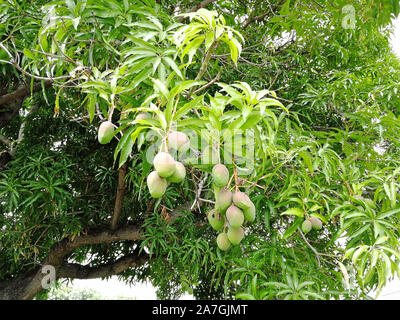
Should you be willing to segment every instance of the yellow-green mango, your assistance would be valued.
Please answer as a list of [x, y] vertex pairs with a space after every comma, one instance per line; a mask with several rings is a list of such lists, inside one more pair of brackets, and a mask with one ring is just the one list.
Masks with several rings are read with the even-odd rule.
[[228, 229], [227, 234], [228, 238], [231, 243], [235, 245], [239, 244], [242, 240], [244, 236], [244, 230], [242, 227], [236, 228], [232, 228], [232, 227]]
[[248, 208], [243, 209], [244, 216], [245, 220], [249, 222], [253, 222], [255, 219], [256, 209], [254, 204], [252, 203], [254, 202], [250, 202], [250, 207]]
[[243, 192], [238, 191], [233, 194], [233, 202], [238, 208], [245, 209], [250, 208], [252, 203], [250, 199], [247, 195], [247, 194]]
[[111, 121], [106, 121], [100, 124], [98, 131], [98, 139], [99, 143], [104, 144], [106, 144], [110, 142], [114, 134], [114, 126]]
[[224, 226], [225, 221], [223, 217], [218, 211], [218, 210], [214, 208], [215, 209], [210, 210], [207, 215], [208, 220], [213, 229], [214, 229], [217, 231], [221, 231]]
[[153, 198], [159, 198], [163, 196], [167, 188], [168, 183], [167, 182], [165, 178], [160, 177], [157, 171], [153, 171], [148, 175], [147, 180], [147, 185], [150, 193]]
[[175, 170], [173, 174], [167, 178], [168, 181], [176, 183], [179, 183], [183, 181], [186, 175], [186, 170], [184, 166], [181, 162], [176, 161], [175, 164]]
[[213, 182], [219, 187], [223, 187], [227, 185], [230, 177], [229, 172], [226, 166], [222, 164], [217, 164], [213, 167], [212, 172]]
[[302, 224], [301, 228], [304, 233], [306, 234], [311, 231], [312, 227], [312, 224], [310, 220], [305, 220]]
[[216, 205], [218, 209], [219, 209], [221, 213], [225, 213], [225, 212], [227, 209], [232, 203], [232, 193], [229, 189], [225, 188], [224, 188], [220, 190], [216, 197]]
[[229, 249], [231, 245], [231, 244], [226, 233], [220, 233], [217, 237], [217, 239], [216, 239], [218, 247], [223, 251], [225, 251]]
[[243, 211], [234, 205], [232, 204], [233, 205], [229, 206], [226, 212], [226, 217], [231, 227], [236, 228], [237, 228], [241, 227], [244, 221], [244, 216]]
[[153, 164], [157, 172], [160, 176], [161, 177], [166, 178], [174, 174], [176, 166], [175, 165], [175, 161], [174, 159], [169, 153], [165, 152], [159, 152], [155, 157], [153, 161]]

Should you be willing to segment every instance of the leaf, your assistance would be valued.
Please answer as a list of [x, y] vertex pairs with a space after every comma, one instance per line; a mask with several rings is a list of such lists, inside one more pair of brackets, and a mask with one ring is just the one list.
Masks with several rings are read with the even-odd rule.
[[392, 215], [400, 212], [400, 208], [396, 208], [398, 209], [395, 209], [387, 211], [381, 213], [376, 217], [379, 219], [384, 219], [388, 217], [392, 216]]
[[117, 145], [117, 146], [114, 152], [114, 163], [120, 151], [131, 137], [130, 136], [136, 128], [137, 127], [133, 126], [129, 128], [123, 133], [123, 134]]
[[32, 51], [28, 49], [24, 48], [23, 51], [24, 55], [31, 59], [35, 60], [35, 57]]
[[152, 67], [147, 67], [138, 74], [133, 80], [131, 84], [125, 91], [129, 91], [134, 89], [135, 88], [143, 81], [149, 77], [149, 76], [152, 72]]
[[95, 110], [96, 97], [98, 96], [95, 94], [89, 94], [88, 97], [88, 110], [90, 122], [91, 124], [94, 118]]
[[178, 76], [182, 79], [184, 79], [184, 77], [181, 71], [174, 61], [171, 58], [167, 57], [163, 57], [163, 60], [171, 67], [173, 71], [175, 71]]
[[287, 210], [280, 214], [283, 215], [293, 215], [297, 216], [301, 218], [304, 216], [304, 211], [300, 208], [292, 208]]
[[350, 288], [350, 284], [349, 281], [350, 277], [345, 266], [344, 265], [344, 264], [339, 261], [337, 261], [338, 264], [341, 271], [346, 285], [348, 289]]
[[248, 300], [256, 300], [254, 296], [248, 293], [238, 293], [240, 294], [236, 294], [235, 298], [237, 299]]
[[285, 232], [282, 237], [282, 239], [285, 239], [291, 236], [298, 228], [302, 223], [303, 219], [298, 217], [296, 217], [294, 222], [291, 227], [288, 228]]
[[170, 94], [167, 88], [164, 83], [157, 79], [153, 79], [153, 78], [151, 79], [153, 83], [155, 88], [161, 93], [164, 98], [168, 101], [170, 97]]
[[302, 158], [311, 176], [313, 176], [314, 169], [313, 168], [312, 157], [310, 153], [306, 151], [299, 151], [298, 153]]
[[176, 112], [173, 120], [177, 121], [178, 120], [183, 116], [189, 112], [191, 110], [197, 106], [202, 105], [203, 100], [204, 96], [202, 95], [203, 96], [198, 96], [196, 97], [191, 101], [187, 103], [186, 103], [181, 107]]
[[365, 252], [369, 247], [368, 245], [363, 245], [359, 247], [354, 253], [352, 257], [352, 261], [355, 265], [357, 261], [357, 260], [361, 254]]
[[172, 89], [170, 91], [171, 100], [172, 99], [178, 94], [185, 90], [189, 89], [194, 86], [201, 85], [207, 83], [204, 81], [200, 81], [188, 80], [180, 83]]

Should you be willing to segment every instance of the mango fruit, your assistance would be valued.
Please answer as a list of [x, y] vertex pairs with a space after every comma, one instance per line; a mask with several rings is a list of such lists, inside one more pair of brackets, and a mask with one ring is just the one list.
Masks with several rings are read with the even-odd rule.
[[106, 121], [100, 124], [98, 131], [98, 139], [99, 143], [104, 144], [106, 144], [110, 142], [114, 134], [114, 126], [111, 121]]
[[310, 220], [306, 220], [302, 223], [301, 227], [302, 231], [306, 234], [311, 231], [312, 227], [312, 224]]
[[237, 228], [241, 227], [244, 221], [244, 216], [243, 211], [239, 209], [239, 208], [232, 204], [233, 205], [229, 206], [226, 212], [226, 217], [229, 223], [232, 228]]
[[247, 195], [247, 194], [243, 192], [238, 191], [233, 194], [232, 202], [233, 200], [234, 205], [241, 209], [246, 209], [250, 208], [252, 203], [250, 199]]
[[153, 164], [156, 170], [160, 177], [166, 178], [169, 177], [174, 174], [175, 170], [176, 167], [174, 158], [168, 153], [166, 152], [159, 152], [155, 157], [153, 161]]
[[216, 186], [221, 187], [223, 187], [227, 185], [229, 181], [230, 175], [229, 177], [229, 172], [226, 166], [222, 164], [217, 164], [213, 167], [212, 172], [212, 177], [214, 182]]
[[250, 202], [250, 207], [248, 208], [243, 209], [243, 212], [245, 220], [249, 222], [253, 222], [255, 220], [255, 216], [256, 212], [255, 205], [254, 206], [253, 202]]
[[208, 220], [213, 229], [214, 229], [217, 231], [221, 231], [224, 226], [225, 221], [223, 217], [218, 211], [218, 210], [214, 208], [215, 209], [210, 210], [207, 215]]
[[136, 117], [135, 120], [140, 120], [151, 119], [151, 114], [147, 112], [139, 112]]
[[147, 177], [147, 185], [150, 193], [153, 198], [159, 198], [163, 196], [167, 188], [168, 183], [167, 182], [165, 178], [160, 177], [157, 171], [152, 171]]
[[231, 245], [231, 242], [230, 242], [226, 233], [220, 233], [217, 237], [217, 239], [216, 239], [218, 247], [223, 251], [224, 251], [228, 250]]
[[227, 234], [228, 238], [231, 243], [235, 245], [239, 244], [242, 240], [244, 236], [244, 230], [242, 227], [236, 228], [232, 228], [232, 227], [228, 229]]
[[186, 175], [186, 170], [184, 166], [181, 162], [176, 161], [175, 164], [175, 170], [173, 174], [167, 178], [168, 181], [176, 183], [179, 183], [183, 181]]
[[224, 188], [220, 190], [216, 197], [216, 205], [218, 209], [219, 209], [221, 213], [225, 213], [225, 212], [227, 209], [232, 203], [232, 193], [229, 189], [225, 188]]
[[320, 230], [322, 227], [322, 222], [319, 218], [315, 217], [311, 217], [310, 219], [311, 225], [312, 223], [312, 228], [315, 230]]
[[184, 152], [188, 150], [190, 146], [190, 141], [188, 137], [185, 133], [177, 131], [176, 131], [169, 133], [167, 137], [168, 144], [170, 148], [177, 150], [181, 152]]

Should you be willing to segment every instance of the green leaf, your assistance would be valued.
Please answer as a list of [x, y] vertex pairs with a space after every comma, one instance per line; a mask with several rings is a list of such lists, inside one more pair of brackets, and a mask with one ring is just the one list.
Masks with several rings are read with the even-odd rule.
[[256, 300], [254, 296], [248, 293], [238, 293], [240, 294], [236, 294], [235, 298], [237, 299], [246, 300]]
[[298, 151], [299, 154], [302, 158], [311, 176], [313, 176], [314, 171], [313, 166], [312, 157], [310, 153], [306, 151]]
[[298, 217], [296, 217], [293, 223], [284, 233], [282, 237], [282, 239], [285, 239], [291, 236], [299, 227], [302, 224], [303, 220], [302, 218]]
[[287, 210], [280, 214], [283, 215], [294, 215], [302, 218], [304, 215], [304, 211], [300, 208], [292, 208]]
[[95, 110], [96, 97], [98, 96], [95, 94], [88, 94], [88, 105], [87, 105], [89, 116], [90, 122], [91, 124], [94, 118]]
[[24, 48], [23, 51], [24, 55], [33, 60], [35, 60], [35, 57], [32, 51], [28, 49]]
[[173, 71], [175, 71], [178, 76], [179, 76], [183, 81], [184, 77], [181, 71], [174, 61], [171, 58], [167, 57], [163, 57], [163, 60], [171, 67]]

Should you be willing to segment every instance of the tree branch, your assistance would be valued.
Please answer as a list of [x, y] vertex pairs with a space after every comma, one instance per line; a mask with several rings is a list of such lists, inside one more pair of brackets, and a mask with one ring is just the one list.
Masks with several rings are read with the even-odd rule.
[[10, 139], [9, 141], [5, 136], [4, 136], [0, 134], [0, 142], [4, 143], [6, 146], [10, 147], [11, 145]]
[[[73, 239], [64, 239], [54, 244], [51, 248], [49, 254], [41, 266], [49, 265], [55, 267], [56, 278], [60, 278], [60, 267], [66, 275], [68, 268], [62, 269], [66, 258], [76, 249], [88, 245], [108, 243], [131, 240], [132, 241], [141, 240], [143, 231], [138, 225], [129, 225], [115, 231], [105, 230], [98, 230], [79, 235]], [[32, 298], [43, 289], [42, 284], [42, 280], [47, 275], [42, 273], [42, 266], [37, 268], [19, 276], [11, 281], [6, 287], [0, 291], [0, 299], [22, 299], [27, 300]], [[120, 270], [123, 264], [126, 266], [128, 262], [133, 263], [131, 258], [125, 260], [116, 262], [118, 267], [112, 270]]]
[[307, 245], [314, 253], [315, 254], [319, 269], [321, 266], [320, 259], [320, 255], [314, 247], [309, 243], [301, 230], [302, 229], [298, 229], [299, 233], [300, 231], [301, 236], [306, 243]]
[[253, 17], [248, 20], [243, 26], [242, 29], [246, 29], [250, 24], [256, 21], [260, 21], [264, 19], [266, 17], [272, 13], [274, 13], [275, 10], [285, 2], [286, 2], [286, 0], [282, 0], [272, 8], [270, 6], [270, 10], [267, 12], [258, 16]]
[[218, 72], [218, 73], [215, 78], [214, 78], [209, 82], [193, 92], [192, 94], [197, 94], [202, 91], [214, 84], [215, 82], [219, 80], [222, 70], [222, 68], [220, 68]]
[[110, 226], [111, 230], [115, 230], [117, 227], [119, 217], [122, 210], [124, 198], [125, 189], [125, 185], [124, 180], [126, 175], [127, 167], [127, 162], [125, 162], [118, 170], [118, 183], [116, 196], [114, 209], [112, 219], [111, 218]]
[[125, 256], [119, 259], [114, 262], [102, 265], [95, 267], [85, 266], [78, 264], [69, 263], [64, 265], [60, 267], [58, 274], [59, 278], [82, 279], [89, 279], [102, 278], [118, 274], [132, 267], [136, 267], [144, 264], [149, 261], [149, 255], [142, 251], [143, 252], [139, 255], [135, 253]]
[[[201, 67], [195, 79], [195, 81], [200, 81], [203, 76], [206, 70], [211, 58], [212, 54], [214, 51], [218, 44], [218, 40], [216, 39], [215, 39], [209, 48], [206, 55], [204, 59]], [[186, 94], [186, 99], [188, 100], [192, 94], [194, 90], [194, 87], [195, 86], [191, 87], [187, 95]]]
[[[0, 105], [3, 105], [15, 100], [23, 98], [27, 96], [31, 93], [31, 89], [30, 85], [26, 85], [26, 86], [21, 87], [14, 91], [14, 92], [4, 95], [0, 97]], [[41, 90], [42, 86], [40, 82], [39, 83], [35, 83], [32, 88], [32, 92], [36, 92]], [[53, 82], [53, 81], [49, 80], [45, 80], [43, 84], [45, 88], [52, 86]]]

